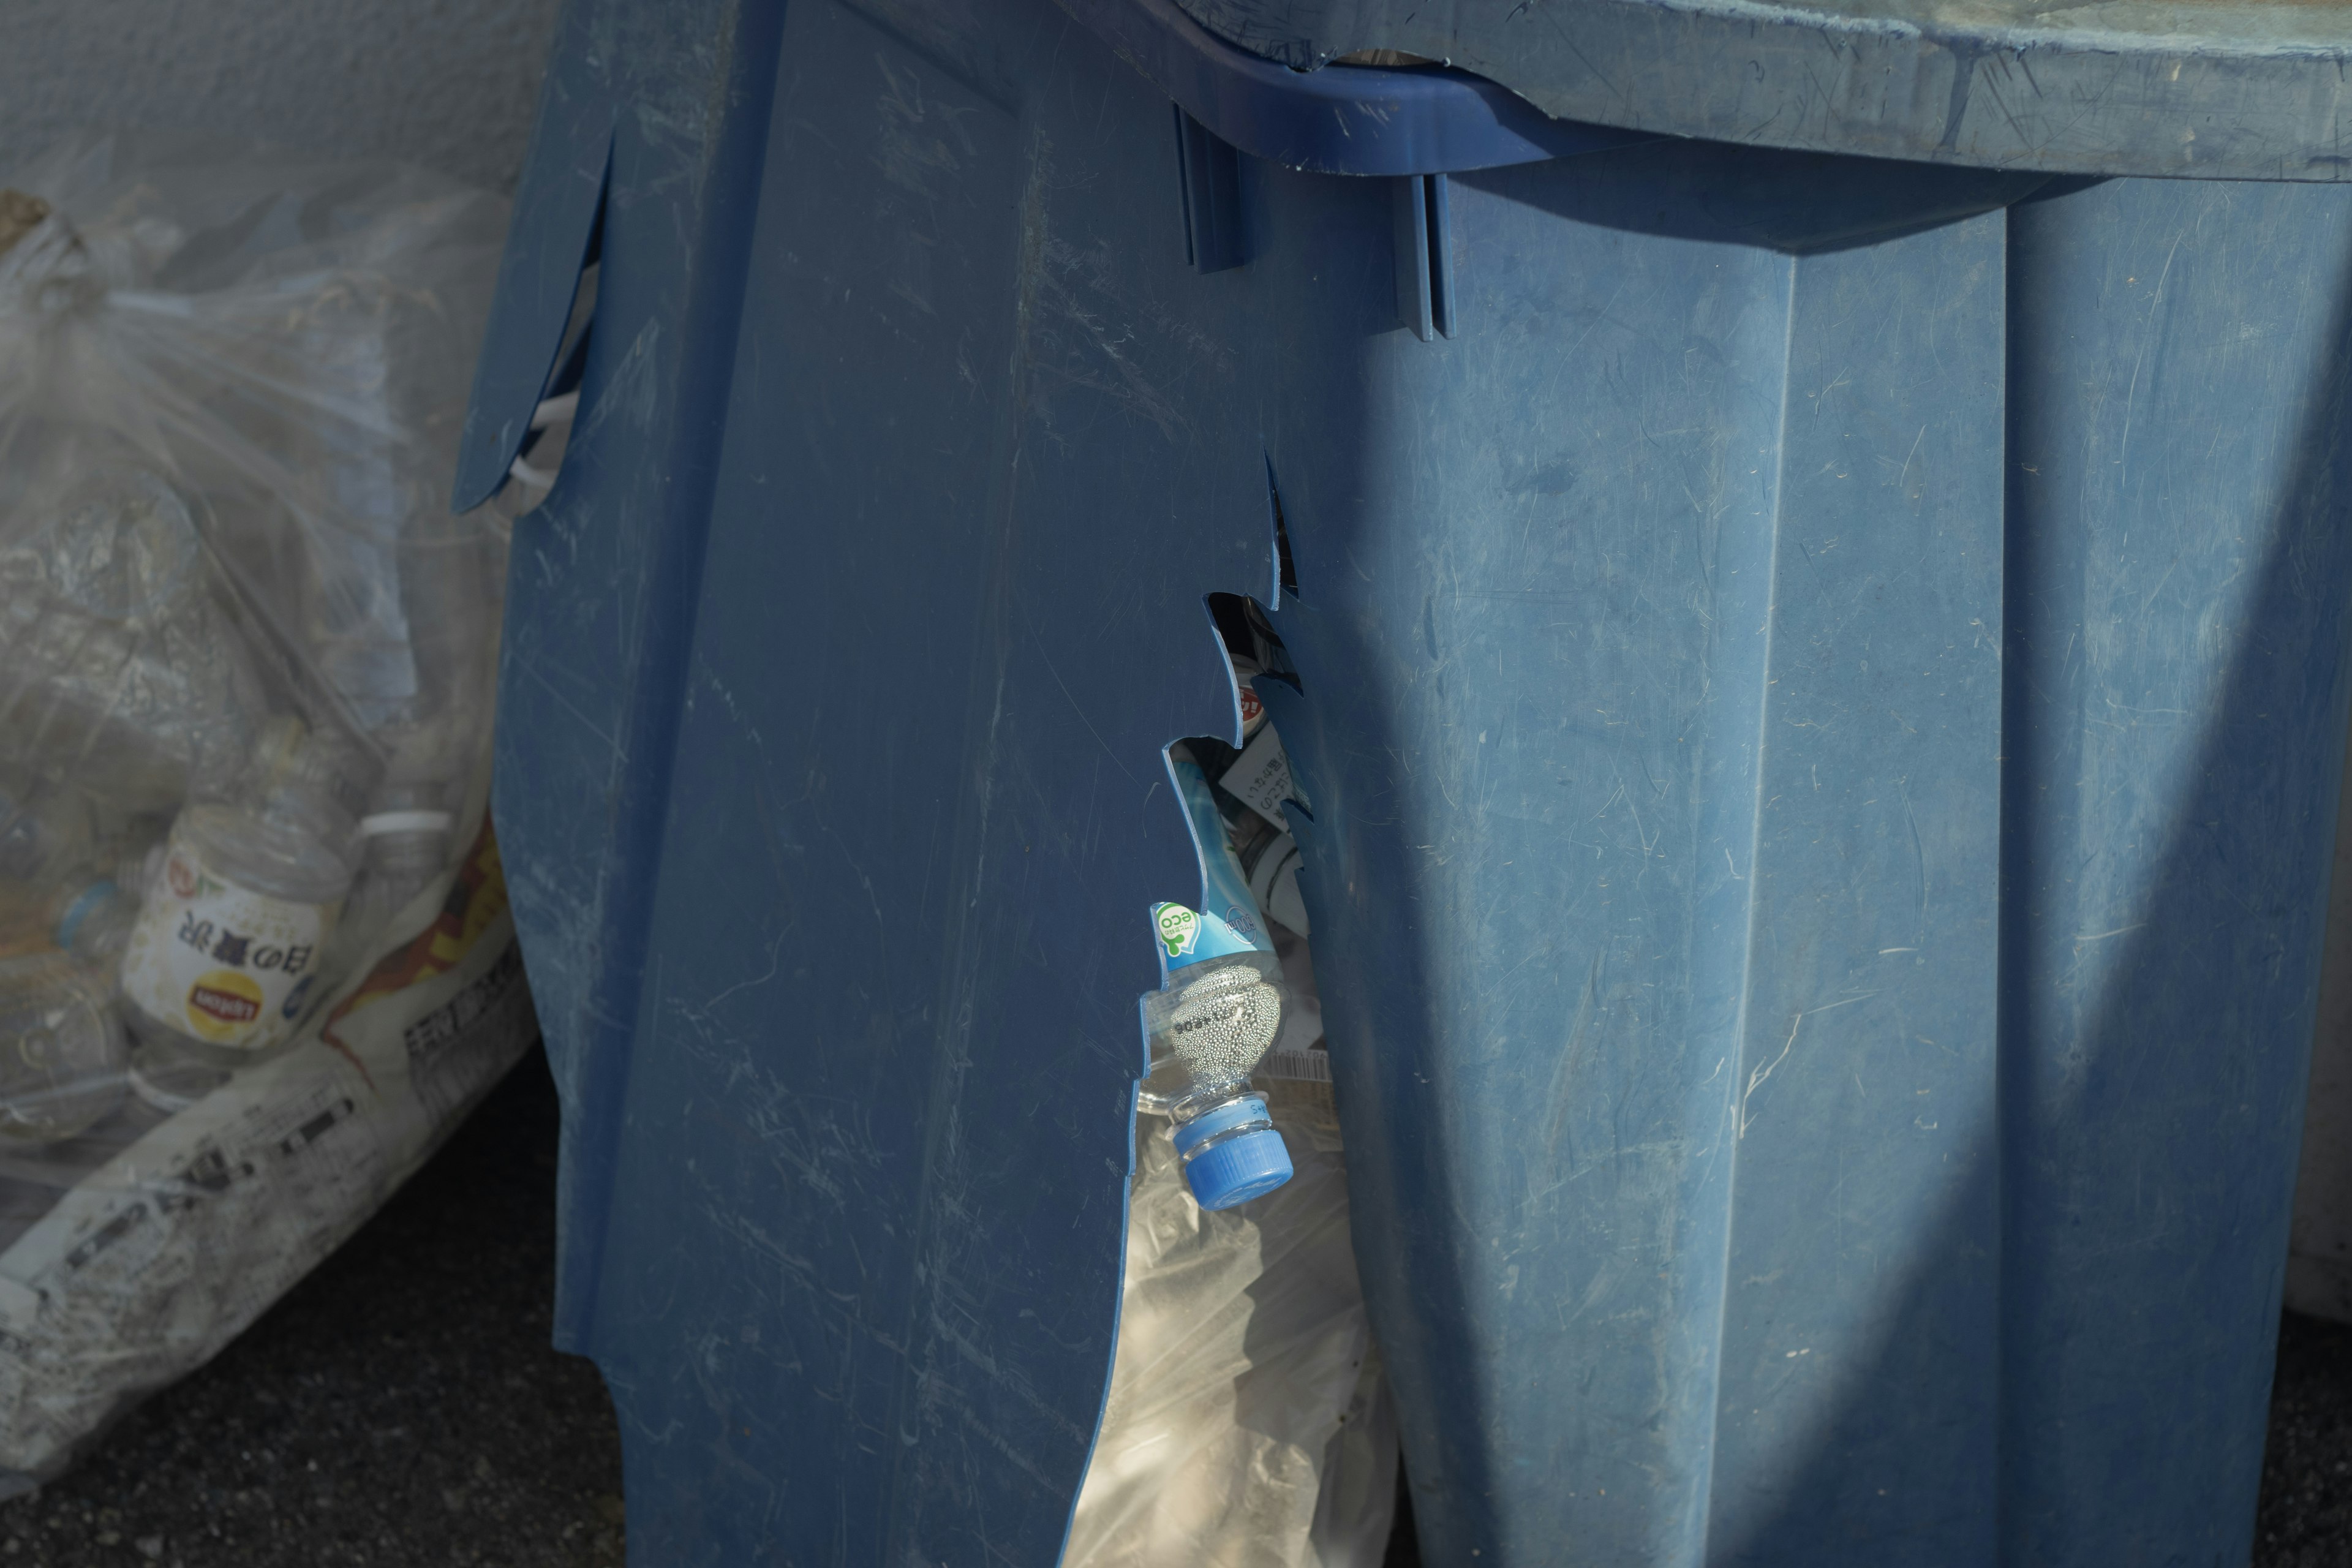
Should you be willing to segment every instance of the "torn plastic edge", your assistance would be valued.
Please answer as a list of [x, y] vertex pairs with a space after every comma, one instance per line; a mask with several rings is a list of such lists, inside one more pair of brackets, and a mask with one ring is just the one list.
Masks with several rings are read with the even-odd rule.
[[576, 416], [580, 393], [576, 389], [581, 378], [593, 321], [583, 323], [573, 348], [551, 384], [551, 389], [567, 384], [573, 388], [542, 399], [533, 411], [520, 450], [509, 466], [509, 478], [543, 491], [551, 489], [560, 471], [561, 453], [558, 469], [541, 469], [527, 460], [547, 431], [560, 426], [571, 426]]
[[488, 500], [512, 475], [531, 439], [534, 416], [549, 395], [567, 390], [555, 383], [583, 363], [591, 331], [583, 330], [559, 367], [583, 277], [597, 257], [613, 171], [614, 134], [608, 119], [594, 133], [572, 169], [583, 176], [593, 159], [594, 179], [544, 177], [536, 169], [526, 174], [523, 189], [550, 191], [545, 205], [518, 213], [501, 266], [499, 282], [476, 374], [452, 496], [452, 509], [462, 513]]
[[1231, 850], [1219, 811], [1204, 771], [1189, 757], [1178, 758], [1173, 742], [1162, 750], [1163, 763], [1184, 811], [1200, 873], [1201, 888], [1197, 908], [1203, 916], [1211, 916], [1255, 951], [1272, 952], [1273, 946], [1248, 887], [1247, 878]]
[[[1201, 926], [1221, 928], [1220, 935], [1242, 936], [1255, 950], [1272, 952], [1273, 945], [1228, 840], [1203, 771], [1189, 759], [1180, 764], [1174, 751], [1184, 742], [1178, 739], [1161, 747], [1162, 766], [1181, 802], [1202, 884]], [[1150, 1068], [1148, 1033], [1139, 1009], [1138, 1069], [1129, 1085], [1126, 1110], [1128, 1162], [1121, 1195], [1117, 1288], [1113, 1290], [1109, 1344], [1092, 1426], [1087, 1435], [1078, 1486], [1072, 1489], [1054, 1561], [1058, 1563], [1066, 1552], [1087, 1475], [1096, 1455], [1107, 1417], [1124, 1312], [1125, 1262], [1130, 1239], [1132, 1186], [1140, 1127], [1140, 1090]], [[1213, 879], [1236, 888], [1249, 923], [1245, 936], [1213, 914], [1212, 842], [1225, 876]], [[1234, 682], [1234, 736], [1242, 735], [1238, 685], [1230, 653], [1205, 593], [1201, 601], [1217, 654]], [[1147, 914], [1165, 983], [1169, 960], [1157, 919], [1165, 903], [1152, 905]], [[1286, 541], [1281, 542], [1275, 569], [1276, 595], [1290, 578]], [[1273, 469], [1268, 457], [1269, 496], [1273, 495]], [[1276, 527], [1279, 537], [1279, 505], [1276, 501]]]
[[567, 323], [570, 346], [563, 351], [562, 361], [551, 377], [544, 396], [534, 408], [517, 455], [509, 466], [509, 477], [543, 491], [551, 489], [561, 468], [561, 452], [554, 468], [542, 468], [528, 461], [548, 432], [558, 426], [571, 426], [575, 421], [594, 321], [593, 299], [583, 307], [579, 297], [591, 293], [590, 278], [597, 260], [593, 247], [601, 244], [601, 226], [592, 239], [592, 252], [582, 271], [571, 316], [579, 322], [576, 331]]
[[1285, 596], [1297, 598], [1300, 590], [1274, 463], [1269, 450], [1265, 455], [1274, 575], [1269, 613], [1279, 614]]
[[[1247, 742], [1246, 723], [1242, 694], [1243, 678], [1235, 667], [1217, 618], [1212, 595], [1202, 595], [1201, 601], [1202, 610], [1209, 622], [1212, 637], [1227, 678], [1232, 704], [1233, 719], [1231, 742], [1237, 750]], [[1172, 767], [1170, 749], [1180, 742], [1171, 742], [1169, 748], [1163, 748], [1163, 762]]]

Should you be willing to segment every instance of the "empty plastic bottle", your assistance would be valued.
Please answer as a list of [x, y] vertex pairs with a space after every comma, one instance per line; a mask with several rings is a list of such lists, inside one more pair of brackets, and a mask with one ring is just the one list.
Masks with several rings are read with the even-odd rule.
[[121, 840], [104, 849], [92, 849], [93, 833], [72, 792], [60, 792], [11, 816], [7, 791], [0, 788], [0, 957], [56, 949], [69, 952], [78, 961], [104, 973], [110, 986], [143, 880], [143, 860], [159, 845], [135, 847]]
[[379, 809], [360, 820], [359, 830], [364, 842], [364, 865], [341, 921], [331, 968], [340, 973], [360, 961], [385, 927], [446, 868], [453, 815], [430, 804], [442, 794], [435, 785], [389, 787], [379, 800]]
[[92, 872], [64, 881], [50, 893], [39, 950], [0, 960], [0, 1142], [47, 1144], [76, 1136], [107, 1117], [123, 1099], [129, 1044], [114, 995], [115, 976], [136, 912], [135, 889], [142, 858], [133, 854], [112, 875]]
[[158, 1109], [175, 1110], [216, 1087], [229, 1070], [271, 1057], [289, 1043], [319, 987], [330, 980], [325, 956], [359, 859], [356, 825], [344, 802], [350, 790], [343, 751], [289, 717], [269, 721], [235, 804], [192, 804], [177, 818], [132, 930], [121, 976], [126, 1022], [139, 1042], [132, 1058], [133, 1088]]
[[0, 1142], [40, 1146], [73, 1137], [104, 1119], [122, 1099], [126, 1049], [123, 1029], [103, 976], [64, 953], [53, 952], [0, 960]]
[[134, 857], [111, 873], [96, 872], [60, 886], [49, 900], [45, 933], [47, 942], [113, 985], [134, 924], [139, 905], [140, 861]]
[[1171, 902], [1151, 907], [1162, 973], [1162, 988], [1139, 1001], [1150, 1068], [1139, 1092], [1144, 1108], [1167, 1113], [1175, 1123], [1173, 1137], [1193, 1194], [1204, 1208], [1229, 1208], [1280, 1186], [1293, 1173], [1287, 1152], [1262, 1099], [1249, 1091], [1248, 1078], [1281, 1032], [1286, 993], [1280, 968], [1208, 781], [1187, 747], [1171, 747], [1167, 763], [1196, 847], [1208, 909], [1199, 911]]
[[88, 801], [68, 788], [17, 777], [0, 776], [0, 880], [26, 887], [47, 888], [89, 854], [94, 834]]
[[1163, 902], [1150, 911], [1160, 943], [1163, 987], [1140, 998], [1150, 1066], [1139, 1095], [1145, 1108], [1167, 1113], [1174, 1122], [1174, 1142], [1194, 1196], [1204, 1209], [1232, 1208], [1288, 1182], [1293, 1169], [1283, 1138], [1273, 1127], [1265, 1100], [1249, 1090], [1249, 1077], [1280, 1034], [1286, 993], [1276, 955], [1255, 948], [1216, 916]]

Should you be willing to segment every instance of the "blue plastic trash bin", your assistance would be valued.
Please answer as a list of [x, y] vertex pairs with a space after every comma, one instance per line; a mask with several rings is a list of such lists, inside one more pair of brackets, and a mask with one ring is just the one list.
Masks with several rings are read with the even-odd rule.
[[[1352, 1173], [1357, 1247], [1400, 1409], [1424, 1560], [1474, 1565], [2231, 1564], [2248, 1555], [2345, 721], [2352, 192], [2337, 185], [2342, 8], [2106, 20], [2106, 31], [1643, 0], [1434, 13], [1202, 4], [1215, 36], [1165, 0], [573, 0], [549, 78], [457, 490], [472, 505], [503, 482], [556, 363], [583, 265], [598, 270], [577, 423], [555, 489], [515, 528], [495, 802], [520, 933], [565, 1102], [559, 1342], [597, 1358], [622, 1415], [634, 1562], [1047, 1565], [1057, 1559], [1099, 1412], [1114, 1336], [1151, 901], [1192, 891], [1192, 856], [1160, 748], [1238, 725], [1202, 595], [1247, 592], [1271, 608], [1300, 679], [1266, 696], [1312, 813], [1293, 811]], [[1454, 70], [1322, 63], [1364, 47], [1464, 58], [1528, 96]]]

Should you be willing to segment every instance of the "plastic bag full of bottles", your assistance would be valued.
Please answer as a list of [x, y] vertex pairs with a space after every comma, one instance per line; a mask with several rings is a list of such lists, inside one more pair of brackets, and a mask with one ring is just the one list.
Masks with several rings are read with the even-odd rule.
[[[508, 216], [504, 201], [396, 164], [354, 164], [193, 142], [87, 136], [0, 174], [0, 1318], [20, 1305], [29, 1320], [0, 1326], [0, 1477], [42, 1472], [129, 1390], [95, 1374], [79, 1405], [77, 1357], [153, 1384], [178, 1373], [268, 1301], [266, 1280], [306, 1263], [390, 1191], [470, 1091], [441, 1093], [422, 1058], [382, 1071], [334, 1021], [396, 985], [374, 976], [450, 908], [472, 910], [396, 976], [403, 984], [450, 971], [504, 908], [484, 806], [506, 528], [498, 514], [450, 515], [449, 478]], [[299, 1214], [282, 1236], [245, 1210], [250, 1256], [209, 1232], [201, 1251], [240, 1258], [241, 1279], [205, 1281], [198, 1264], [146, 1262], [140, 1279], [172, 1279], [176, 1341], [104, 1343], [131, 1284], [74, 1308], [47, 1277], [45, 1225], [87, 1276], [103, 1219], [142, 1201], [192, 1239], [238, 1180], [258, 1193], [281, 1174], [234, 1151], [282, 1114], [321, 1128], [313, 1100], [369, 1135], [373, 1153], [287, 1174], [267, 1214]], [[34, 1435], [32, 1409], [75, 1411]], [[268, 1072], [308, 1047], [317, 1068]], [[349, 1063], [358, 1089], [321, 1088]]]

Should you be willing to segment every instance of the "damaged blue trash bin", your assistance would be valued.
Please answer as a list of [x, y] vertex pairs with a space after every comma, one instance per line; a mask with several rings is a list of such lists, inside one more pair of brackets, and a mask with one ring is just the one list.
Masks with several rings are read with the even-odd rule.
[[[1975, 20], [1649, 0], [1444, 10], [1209, 0], [573, 0], [551, 68], [469, 431], [461, 505], [502, 483], [560, 357], [580, 370], [581, 416], [553, 493], [516, 526], [496, 804], [511, 892], [565, 1107], [560, 1342], [603, 1365], [621, 1414], [636, 1562], [1053, 1563], [1084, 1471], [1114, 1342], [1149, 903], [1190, 891], [1192, 856], [1160, 748], [1238, 723], [1202, 595], [1246, 592], [1271, 609], [1299, 679], [1266, 695], [1312, 812], [1293, 808], [1352, 1173], [1357, 1248], [1399, 1405], [1424, 1559], [1442, 1564], [2137, 1564], [2243, 1562], [2249, 1549], [2344, 726], [2352, 193], [2342, 187], [2344, 9], [2109, 16], [2095, 36], [1991, 7]], [[583, 268], [594, 263], [593, 326], [562, 353]]]

